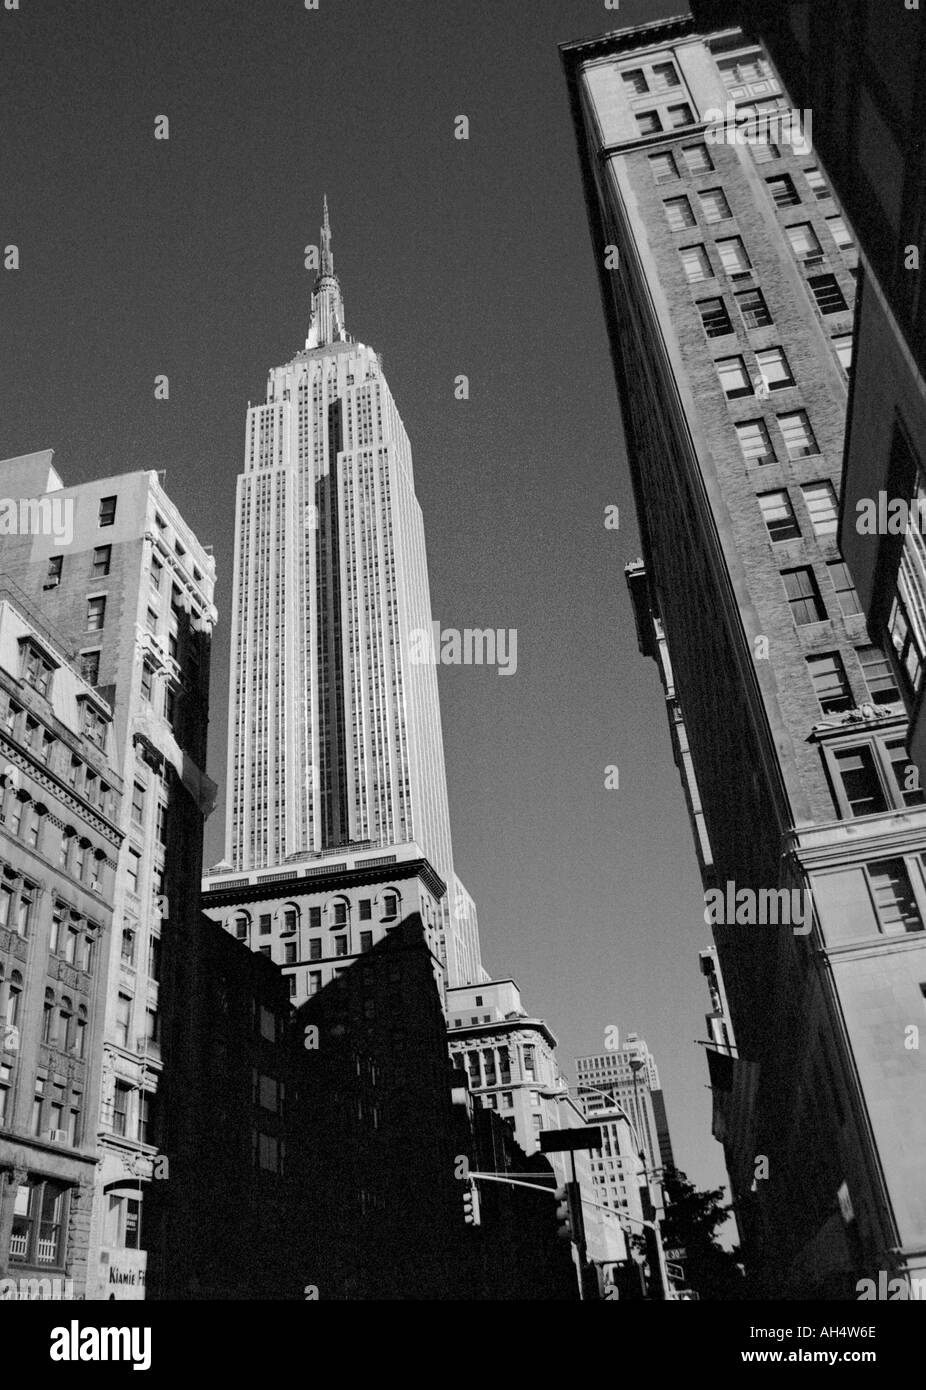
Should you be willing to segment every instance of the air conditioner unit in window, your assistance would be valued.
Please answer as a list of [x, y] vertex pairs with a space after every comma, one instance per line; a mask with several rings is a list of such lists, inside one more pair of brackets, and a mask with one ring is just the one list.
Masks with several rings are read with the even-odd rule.
[[68, 1142], [68, 1132], [63, 1129], [53, 1129], [48, 1132], [47, 1138], [50, 1142], [64, 1144]]

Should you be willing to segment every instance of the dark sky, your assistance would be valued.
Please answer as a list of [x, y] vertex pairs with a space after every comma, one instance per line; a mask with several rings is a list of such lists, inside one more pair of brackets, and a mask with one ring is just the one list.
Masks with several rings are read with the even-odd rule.
[[[293, 0], [20, 0], [19, 11], [0, 10], [0, 245], [18, 244], [23, 268], [0, 274], [0, 458], [51, 446], [66, 483], [143, 468], [167, 469], [167, 490], [203, 541], [214, 543], [219, 573], [210, 773], [222, 783], [235, 478], [242, 464], [246, 403], [263, 399], [268, 368], [287, 361], [304, 343], [311, 278], [301, 248], [317, 241], [322, 194], [327, 191], [350, 332], [383, 352], [387, 376], [410, 436], [428, 543], [433, 611], [445, 626], [517, 628], [518, 673], [504, 678], [488, 667], [445, 667], [439, 672], [456, 863], [479, 908], [484, 959], [494, 974], [515, 976], [529, 1009], [545, 1017], [561, 1040], [561, 1060], [602, 1049], [608, 1025], [642, 1033], [658, 1056], [678, 1160], [699, 1183], [724, 1181], [720, 1147], [710, 1137], [703, 1015], [708, 1005], [696, 953], [709, 942], [692, 844], [655, 666], [638, 654], [622, 566], [638, 553], [619, 419], [557, 44], [684, 10], [683, 0], [622, 0], [619, 14], [596, 0], [326, 0], [314, 12]], [[207, 831], [207, 864], [222, 856], [221, 806]], [[604, 529], [605, 506], [621, 506], [621, 531]], [[471, 400], [454, 400], [456, 374], [470, 376]], [[169, 375], [170, 401], [154, 401], [156, 374]], [[457, 114], [470, 117], [469, 142], [452, 138]], [[153, 139], [157, 115], [170, 117], [170, 141]], [[605, 790], [605, 767], [619, 766], [620, 790]]]

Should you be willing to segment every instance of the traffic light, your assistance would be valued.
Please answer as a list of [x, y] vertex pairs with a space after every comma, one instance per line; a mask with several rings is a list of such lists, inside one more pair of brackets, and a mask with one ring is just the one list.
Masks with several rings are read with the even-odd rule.
[[466, 1224], [475, 1226], [480, 1224], [480, 1208], [479, 1195], [476, 1183], [471, 1178], [466, 1184], [463, 1195], [464, 1219]]
[[573, 1184], [568, 1183], [557, 1188], [554, 1193], [557, 1202], [556, 1213], [558, 1228], [558, 1236], [563, 1239], [574, 1240], [576, 1234], [572, 1192]]

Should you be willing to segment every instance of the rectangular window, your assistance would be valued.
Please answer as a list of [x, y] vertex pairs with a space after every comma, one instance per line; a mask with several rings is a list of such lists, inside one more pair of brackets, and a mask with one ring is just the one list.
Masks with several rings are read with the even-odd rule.
[[779, 147], [773, 142], [767, 139], [749, 143], [749, 147], [755, 163], [759, 165], [771, 162], [780, 157]]
[[373, 939], [373, 935], [372, 931], [362, 931], [360, 934], [360, 951], [363, 953], [372, 949]]
[[846, 563], [841, 561], [828, 562], [827, 567], [831, 577], [843, 615], [848, 616], [860, 614], [862, 610], [852, 578]]
[[57, 587], [60, 583], [63, 567], [63, 556], [59, 555], [49, 557], [44, 589], [51, 589]]
[[94, 631], [102, 629], [105, 622], [106, 598], [101, 596], [89, 599], [87, 606], [87, 620], [86, 624], [87, 630]]
[[785, 229], [796, 257], [802, 261], [815, 260], [822, 257], [822, 248], [810, 222], [790, 225]]
[[802, 485], [802, 492], [815, 532], [821, 536], [836, 534], [838, 523], [838, 503], [833, 485], [827, 479], [809, 484]]
[[144, 820], [145, 802], [145, 787], [138, 783], [134, 783], [133, 787], [132, 806], [132, 821], [139, 826], [143, 825]]
[[150, 580], [152, 588], [157, 592], [160, 592], [163, 569], [163, 564], [156, 556], [152, 556], [150, 572]]
[[111, 545], [95, 547], [92, 554], [91, 577], [96, 578], [109, 576], [111, 561]]
[[140, 687], [142, 698], [149, 704], [152, 700], [153, 667], [147, 661], [143, 661], [142, 666]]
[[15, 1194], [9, 1254], [10, 1264], [63, 1268], [65, 1259], [65, 1238], [68, 1196], [66, 1187], [55, 1182], [29, 1179], [27, 1183], [18, 1187]]
[[823, 713], [835, 713], [853, 708], [854, 703], [844, 665], [841, 656], [836, 652], [819, 654], [805, 658], [813, 686]]
[[663, 201], [669, 226], [673, 230], [680, 231], [694, 226], [696, 220], [692, 211], [687, 197], [681, 196]]
[[128, 884], [132, 892], [137, 894], [139, 890], [141, 859], [140, 853], [130, 848], [128, 852], [127, 869], [127, 878]]
[[733, 277], [747, 273], [751, 270], [751, 264], [743, 243], [740, 237], [719, 239], [715, 244], [723, 267], [727, 274]]
[[162, 966], [162, 941], [160, 937], [152, 935], [149, 940], [147, 971], [149, 978], [157, 983], [161, 980]]
[[368, 899], [361, 899], [359, 902], [359, 920], [371, 920], [372, 916], [372, 902]]
[[724, 220], [732, 216], [726, 196], [721, 188], [714, 188], [699, 192], [698, 196], [700, 200], [703, 214], [706, 222], [713, 223]]
[[309, 907], [309, 924], [311, 929], [317, 929], [321, 927], [321, 907], [319, 905]]
[[692, 109], [688, 103], [682, 103], [668, 107], [669, 124], [672, 129], [679, 129], [694, 123], [694, 117]]
[[856, 648], [872, 703], [878, 704], [890, 704], [900, 701], [901, 696], [890, 659], [879, 646], [872, 644]]
[[263, 913], [259, 915], [259, 933], [262, 935], [270, 934], [272, 923], [272, 914], [267, 913]]
[[308, 992], [310, 996], [317, 994], [322, 989], [322, 975], [321, 971], [310, 971], [308, 974]]
[[334, 936], [335, 956], [339, 957], [347, 955], [347, 938], [342, 935]]
[[817, 199], [823, 199], [831, 196], [830, 191], [819, 168], [813, 167], [803, 171], [808, 184]]
[[828, 274], [808, 278], [808, 282], [814, 295], [815, 301], [821, 313], [825, 315], [847, 311], [848, 307], [835, 275]]
[[702, 143], [683, 147], [682, 153], [689, 175], [695, 175], [713, 171], [714, 166], [706, 145]]
[[794, 379], [784, 351], [779, 346], [756, 352], [757, 361], [762, 379], [770, 391], [784, 389], [794, 385]]
[[81, 653], [79, 659], [79, 673], [88, 684], [95, 686], [99, 684], [100, 650], [96, 650]]
[[787, 490], [777, 490], [759, 495], [758, 500], [771, 540], [775, 542], [798, 538], [801, 534]]
[[114, 524], [116, 512], [117, 498], [116, 496], [101, 498], [99, 506], [99, 526], [110, 526]]
[[652, 66], [650, 81], [651, 90], [659, 92], [680, 86], [680, 80], [673, 63], [660, 63]]
[[762, 419], [740, 422], [735, 425], [741, 449], [745, 460], [765, 464], [775, 461], [775, 456], [766, 424]]
[[680, 248], [680, 254], [684, 270], [689, 283], [696, 283], [712, 276], [712, 269], [704, 246], [699, 244]]
[[701, 318], [703, 328], [708, 338], [724, 336], [733, 332], [732, 324], [726, 306], [722, 297], [698, 301], [697, 308]]
[[678, 169], [674, 158], [671, 152], [663, 151], [649, 156], [649, 162], [654, 179], [658, 184], [678, 178]]
[[736, 292], [734, 296], [737, 302], [746, 327], [753, 329], [771, 325], [773, 321], [762, 292], [756, 288], [752, 288]]
[[826, 222], [837, 246], [842, 249], [853, 247], [853, 238], [843, 217], [838, 215], [826, 217]]
[[819, 449], [806, 412], [802, 410], [777, 416], [788, 454], [791, 459], [810, 456], [818, 453]]
[[649, 89], [643, 69], [638, 68], [622, 72], [621, 78], [625, 88], [634, 96], [646, 94]]
[[309, 943], [309, 960], [318, 960], [322, 958], [321, 942], [320, 938], [310, 938]]
[[117, 1079], [115, 1083], [112, 1128], [114, 1134], [125, 1137], [128, 1133], [130, 1087]]
[[156, 610], [149, 607], [146, 611], [146, 628], [149, 633], [156, 636], [158, 625], [158, 614]]
[[123, 1047], [127, 1049], [129, 1042], [132, 1001], [132, 997], [124, 993], [118, 993], [115, 1026], [116, 1041]]
[[782, 572], [782, 578], [793, 618], [797, 625], [805, 625], [825, 620], [826, 614], [813, 570], [808, 566]]
[[715, 363], [723, 390], [728, 399], [734, 399], [753, 394], [753, 390], [743, 358], [737, 356], [725, 359], [718, 359]]
[[635, 119], [639, 135], [646, 135], [658, 133], [662, 131], [662, 125], [657, 112], [636, 113]]
[[919, 771], [915, 764], [910, 761], [903, 737], [885, 740], [885, 746], [895, 784], [897, 795], [905, 806], [919, 805], [926, 801], [926, 796], [920, 784]]
[[795, 205], [800, 203], [800, 198], [791, 177], [787, 173], [765, 179], [775, 205], [781, 208]]
[[25, 645], [23, 652], [23, 659], [22, 672], [24, 680], [42, 696], [47, 696], [53, 672], [53, 668], [42, 656], [39, 651], [30, 645]]
[[924, 927], [916, 902], [906, 865], [902, 859], [889, 859], [866, 865], [881, 930], [888, 934], [922, 931]]
[[296, 946], [295, 942], [289, 941], [284, 944], [284, 964], [294, 964], [296, 961]]

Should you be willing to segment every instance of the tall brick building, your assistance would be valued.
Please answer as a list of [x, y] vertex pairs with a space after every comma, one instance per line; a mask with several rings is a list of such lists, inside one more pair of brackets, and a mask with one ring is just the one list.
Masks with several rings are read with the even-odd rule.
[[[852, 234], [798, 125], [781, 123], [789, 103], [761, 49], [735, 28], [702, 35], [687, 16], [563, 47], [602, 296], [609, 328], [644, 554], [631, 583], [642, 649], [657, 657], [664, 641], [672, 663], [660, 662], [676, 738], [681, 728], [689, 746], [675, 750], [689, 792], [717, 951], [738, 1046], [732, 1065], [749, 1071], [728, 1152], [740, 1156], [731, 1177], [750, 1265], [771, 1292], [852, 1297], [857, 1279], [881, 1269], [921, 1273], [926, 1265], [926, 1187], [918, 1154], [926, 1137], [926, 1068], [909, 1040], [922, 1019], [926, 971], [926, 810], [907, 763], [907, 694], [891, 655], [872, 643], [836, 535], [856, 270]], [[726, 139], [718, 123], [730, 106], [738, 123], [753, 123], [749, 140]]]

